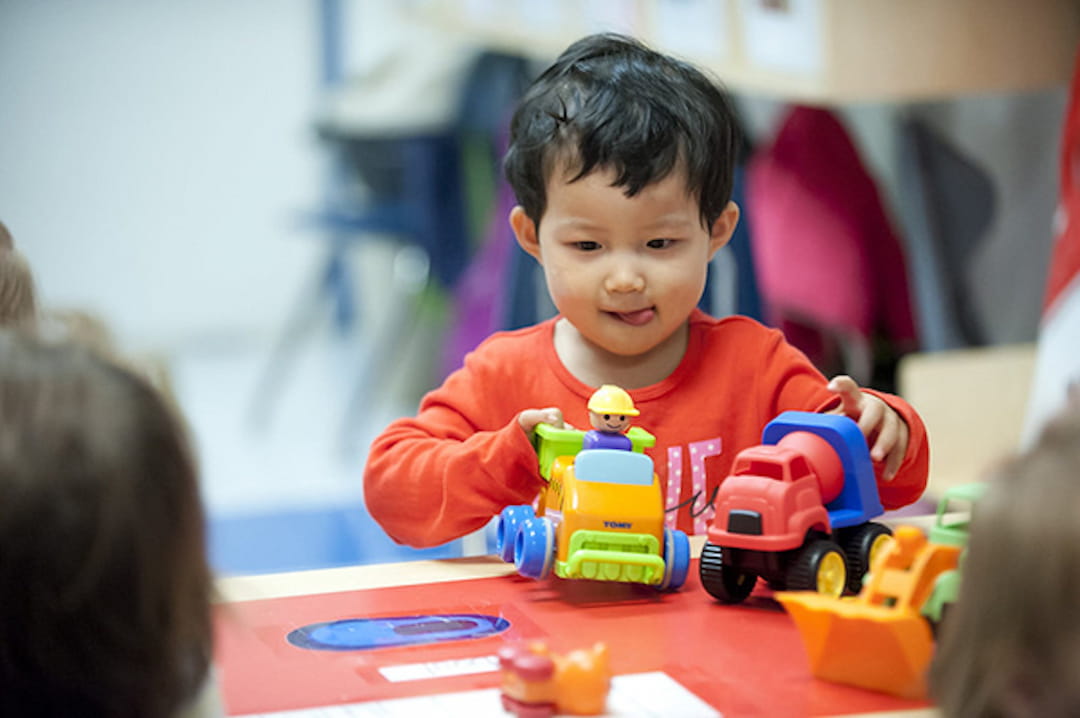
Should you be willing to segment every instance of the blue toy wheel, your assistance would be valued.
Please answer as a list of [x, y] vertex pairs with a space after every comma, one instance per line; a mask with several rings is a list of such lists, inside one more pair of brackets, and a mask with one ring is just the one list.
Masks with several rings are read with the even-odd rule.
[[555, 534], [553, 522], [545, 516], [526, 519], [521, 525], [515, 543], [515, 564], [519, 573], [524, 576], [536, 579], [545, 579], [551, 571], [554, 559], [555, 547]]
[[688, 575], [690, 564], [690, 546], [688, 537], [684, 531], [665, 528], [664, 533], [664, 558], [665, 564], [664, 577], [659, 587], [663, 590], [675, 590], [680, 588], [685, 582]]
[[521, 524], [525, 521], [535, 516], [533, 509], [528, 505], [506, 506], [500, 513], [496, 529], [496, 552], [504, 562], [515, 562], [514, 554], [516, 537]]

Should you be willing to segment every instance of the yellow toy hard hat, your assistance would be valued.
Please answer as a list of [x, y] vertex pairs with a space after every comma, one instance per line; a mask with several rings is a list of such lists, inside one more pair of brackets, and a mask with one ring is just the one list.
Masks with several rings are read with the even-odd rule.
[[632, 399], [626, 391], [616, 385], [603, 385], [592, 394], [587, 405], [589, 411], [601, 414], [611, 414], [637, 417], [640, 413], [635, 407]]

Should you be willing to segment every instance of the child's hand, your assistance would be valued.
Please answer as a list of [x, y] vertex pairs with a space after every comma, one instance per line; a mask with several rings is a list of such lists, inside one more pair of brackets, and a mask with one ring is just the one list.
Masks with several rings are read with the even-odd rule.
[[848, 416], [857, 422], [870, 447], [870, 456], [874, 462], [886, 461], [882, 477], [886, 482], [893, 479], [906, 453], [909, 440], [909, 428], [899, 414], [878, 397], [861, 391], [857, 383], [850, 376], [840, 375], [830, 381], [827, 388], [841, 396], [841, 405], [828, 413]]
[[551, 425], [556, 428], [572, 428], [565, 425], [561, 410], [557, 408], [546, 408], [544, 409], [535, 409], [525, 410], [520, 413], [517, 418], [518, 424], [526, 434], [531, 438], [536, 426], [541, 423], [546, 423]]

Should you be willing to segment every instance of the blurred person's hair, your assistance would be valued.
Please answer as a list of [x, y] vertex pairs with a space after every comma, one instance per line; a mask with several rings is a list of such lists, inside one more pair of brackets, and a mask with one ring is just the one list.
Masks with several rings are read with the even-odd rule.
[[1073, 405], [1045, 427], [1036, 444], [1029, 451], [1009, 458], [991, 472], [989, 492], [975, 505], [967, 549], [962, 559], [962, 580], [959, 596], [943, 624], [941, 640], [930, 674], [932, 693], [947, 718], [995, 716], [1080, 716], [1080, 546], [1080, 407]]
[[9, 230], [3, 222], [0, 222], [0, 249], [13, 249], [13, 240]]
[[81, 344], [114, 363], [126, 366], [148, 379], [151, 383], [174, 408], [177, 404], [166, 362], [159, 356], [130, 356], [119, 351], [111, 331], [102, 319], [90, 312], [80, 309], [68, 309], [38, 306], [37, 291], [31, 268], [25, 258], [14, 245], [14, 241], [6, 226], [0, 221], [0, 327], [20, 327], [51, 340], [70, 340]]
[[25, 258], [15, 247], [11, 236], [6, 227], [0, 222], [0, 327], [25, 326], [33, 323], [37, 312], [36, 294], [33, 277], [29, 266]]
[[177, 416], [145, 380], [78, 343], [45, 341], [22, 330], [0, 330], [0, 611], [0, 715], [173, 716], [196, 695], [207, 678], [212, 647], [210, 608], [212, 578], [206, 557], [204, 516], [190, 442]]

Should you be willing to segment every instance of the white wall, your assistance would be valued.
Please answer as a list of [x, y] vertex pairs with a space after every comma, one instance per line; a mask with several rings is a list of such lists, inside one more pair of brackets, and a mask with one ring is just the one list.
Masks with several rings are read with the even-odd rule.
[[88, 308], [102, 314], [122, 340], [130, 344], [172, 346], [194, 338], [274, 333], [321, 251], [317, 234], [299, 225], [300, 214], [313, 207], [320, 194], [322, 154], [310, 128], [318, 94], [317, 3], [286, 0], [48, 0], [0, 0], [0, 216], [32, 264], [45, 304]]

